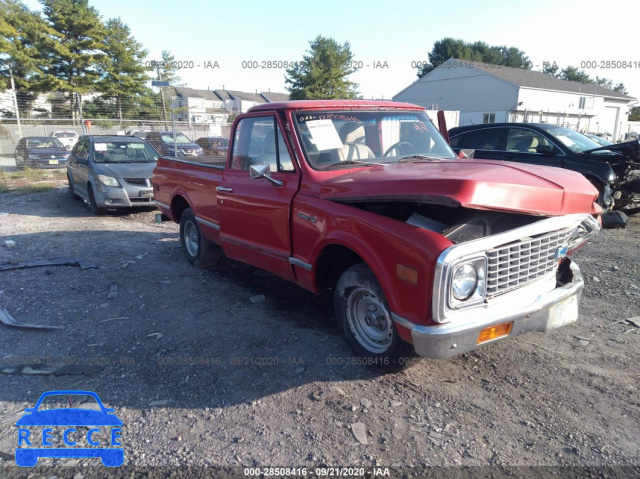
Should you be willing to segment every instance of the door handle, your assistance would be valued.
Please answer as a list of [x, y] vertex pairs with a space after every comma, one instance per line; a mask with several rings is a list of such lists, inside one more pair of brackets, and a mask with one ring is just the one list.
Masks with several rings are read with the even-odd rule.
[[221, 192], [231, 192], [234, 190], [231, 188], [229, 188], [221, 186], [217, 186], [216, 189], [216, 191]]

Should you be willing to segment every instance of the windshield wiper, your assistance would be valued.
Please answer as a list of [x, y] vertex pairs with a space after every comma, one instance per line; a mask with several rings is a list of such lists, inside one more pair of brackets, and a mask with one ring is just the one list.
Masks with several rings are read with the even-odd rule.
[[396, 161], [399, 163], [403, 162], [407, 162], [417, 160], [442, 160], [442, 158], [441, 157], [437, 157], [421, 154], [415, 154], [411, 155], [405, 156]]
[[381, 166], [385, 165], [383, 163], [379, 163], [371, 162], [360, 160], [355, 160], [351, 159], [351, 160], [342, 161], [333, 163], [327, 165], [323, 165], [325, 169], [331, 167], [341, 165], [349, 165], [356, 164], [366, 166]]

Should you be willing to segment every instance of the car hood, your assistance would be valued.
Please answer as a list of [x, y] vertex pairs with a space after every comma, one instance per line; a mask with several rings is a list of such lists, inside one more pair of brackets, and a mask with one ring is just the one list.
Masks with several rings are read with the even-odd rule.
[[96, 164], [96, 173], [114, 177], [117, 178], [151, 178], [153, 170], [158, 162], [152, 161], [154, 162], [140, 163], [102, 163]]
[[622, 154], [626, 157], [635, 162], [640, 162], [640, 144], [639, 140], [633, 140], [629, 141], [616, 144], [604, 146], [597, 148], [589, 150], [584, 151], [581, 153], [588, 155], [593, 152], [606, 151], [618, 152]]
[[54, 409], [25, 414], [16, 422], [16, 426], [122, 426], [122, 421], [114, 414], [108, 414], [101, 411], [86, 409], [68, 408], [66, 409]]
[[588, 180], [578, 173], [558, 168], [490, 160], [449, 160], [443, 161], [419, 161], [363, 168], [334, 177], [319, 184], [317, 194], [322, 198], [339, 202], [392, 201], [411, 201], [486, 210], [506, 211], [551, 216], [579, 213], [600, 213], [600, 208], [595, 203], [598, 193]]

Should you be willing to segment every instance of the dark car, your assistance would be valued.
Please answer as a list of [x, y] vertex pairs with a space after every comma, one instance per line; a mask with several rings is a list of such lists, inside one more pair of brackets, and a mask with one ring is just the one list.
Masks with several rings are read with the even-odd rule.
[[638, 153], [637, 142], [629, 142], [607, 146], [602, 146], [582, 134], [567, 128], [551, 124], [519, 123], [495, 123], [457, 127], [449, 130], [451, 147], [457, 150], [474, 150], [474, 158], [502, 160], [552, 166], [569, 169], [581, 173], [597, 187], [600, 192], [599, 203], [606, 208], [614, 207], [618, 209], [637, 207], [640, 203], [640, 157]]
[[65, 166], [69, 152], [61, 142], [57, 138], [42, 136], [34, 136], [30, 137], [24, 137], [18, 142], [15, 152], [16, 167], [47, 168], [59, 168]]
[[196, 140], [195, 143], [202, 147], [204, 154], [208, 156], [227, 156], [228, 149], [229, 145], [229, 139], [224, 137], [201, 137]]
[[159, 132], [149, 132], [144, 139], [155, 148], [161, 156], [171, 156], [175, 157], [192, 156], [199, 156], [203, 155], [203, 151], [202, 147], [191, 141], [185, 134], [175, 131], [163, 131]]
[[69, 187], [69, 194], [73, 197], [81, 197], [89, 204], [93, 213], [98, 215], [103, 209], [142, 206], [154, 206], [151, 178], [153, 170], [157, 162], [158, 153], [145, 141], [136, 137], [87, 135], [80, 138], [69, 157], [67, 168]]

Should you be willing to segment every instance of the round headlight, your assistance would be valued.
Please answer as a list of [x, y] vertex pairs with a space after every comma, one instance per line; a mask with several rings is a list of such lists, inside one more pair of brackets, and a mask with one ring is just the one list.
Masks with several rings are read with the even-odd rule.
[[453, 295], [458, 301], [463, 301], [469, 298], [475, 291], [478, 281], [478, 273], [475, 267], [470, 264], [465, 264], [465, 265], [457, 269], [453, 277], [452, 286]]

